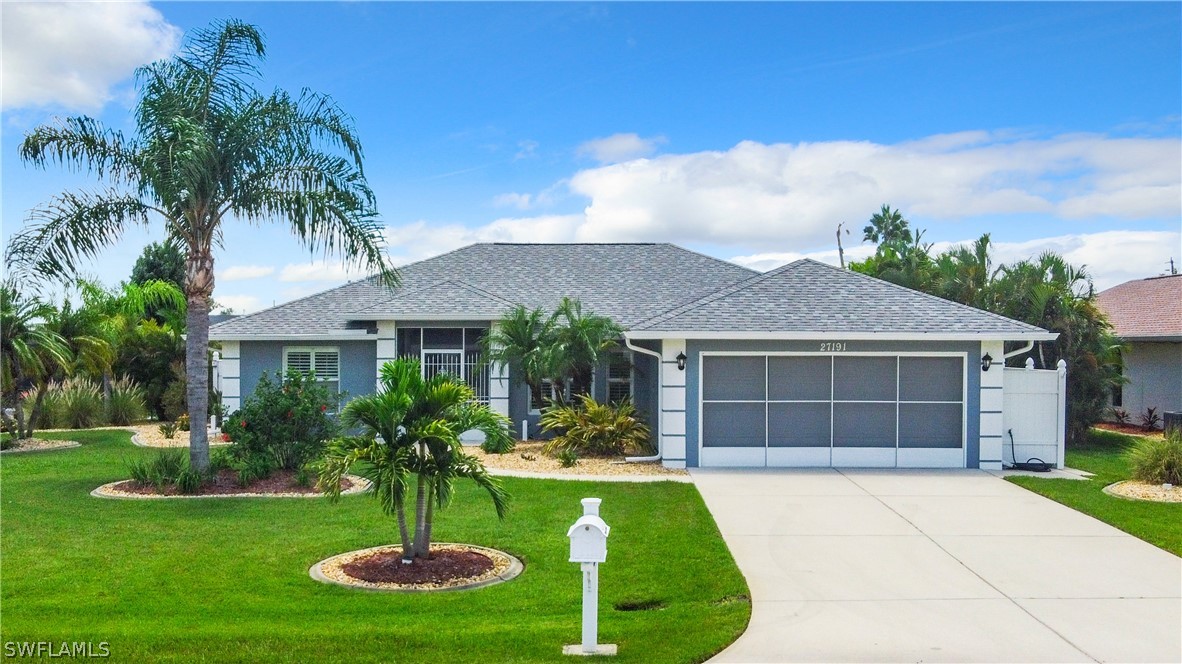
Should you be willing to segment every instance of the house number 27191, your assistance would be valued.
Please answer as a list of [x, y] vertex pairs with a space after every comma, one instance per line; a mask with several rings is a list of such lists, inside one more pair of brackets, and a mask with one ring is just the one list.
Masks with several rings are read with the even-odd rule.
[[847, 344], [844, 342], [822, 342], [820, 345], [820, 352], [843, 352], [847, 350]]

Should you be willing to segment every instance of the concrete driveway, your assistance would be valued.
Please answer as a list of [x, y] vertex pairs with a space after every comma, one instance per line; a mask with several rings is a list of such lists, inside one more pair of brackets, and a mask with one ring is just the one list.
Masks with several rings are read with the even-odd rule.
[[1020, 662], [1182, 662], [1182, 559], [1087, 516], [981, 471], [761, 470], [693, 470], [692, 475], [751, 588], [753, 611], [748, 631], [712, 662], [920, 662], [943, 661]]

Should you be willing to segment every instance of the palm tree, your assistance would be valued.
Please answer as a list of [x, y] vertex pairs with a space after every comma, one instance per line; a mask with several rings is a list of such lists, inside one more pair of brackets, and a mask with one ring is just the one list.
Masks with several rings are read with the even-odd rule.
[[[39, 167], [57, 161], [94, 174], [109, 186], [101, 192], [64, 192], [31, 213], [31, 225], [11, 240], [9, 264], [46, 275], [72, 274], [83, 258], [93, 258], [132, 227], [161, 219], [169, 237], [181, 243], [186, 253], [187, 344], [188, 410], [193, 422], [204, 422], [208, 415], [207, 359], [209, 306], [214, 287], [214, 244], [220, 241], [223, 221], [228, 218], [251, 224], [284, 221], [307, 247], [361, 262], [390, 285], [397, 277], [382, 253], [382, 225], [376, 220], [375, 200], [362, 170], [362, 150], [350, 118], [329, 97], [306, 91], [296, 98], [279, 89], [265, 96], [253, 88], [266, 47], [257, 28], [233, 19], [192, 32], [179, 56], [145, 66], [138, 71], [139, 97], [135, 115], [137, 130], [133, 137], [104, 127], [87, 116], [37, 128], [25, 138], [20, 151], [23, 161]], [[191, 430], [190, 463], [199, 472], [209, 467], [209, 448], [204, 426]]]
[[508, 366], [512, 375], [516, 376], [529, 387], [534, 404], [542, 404], [545, 396], [542, 392], [543, 382], [552, 377], [550, 348], [554, 339], [554, 318], [546, 316], [540, 308], [531, 310], [519, 305], [505, 314], [482, 340], [482, 355], [490, 362]]
[[895, 246], [903, 246], [910, 245], [913, 240], [908, 221], [901, 215], [900, 211], [884, 204], [879, 212], [872, 215], [867, 226], [863, 228], [864, 236], [864, 241]]
[[[463, 452], [460, 434], [475, 429], [499, 444], [508, 445], [507, 420], [476, 401], [471, 387], [447, 373], [424, 379], [417, 359], [402, 359], [386, 363], [380, 373], [381, 389], [377, 394], [355, 398], [342, 409], [341, 422], [347, 428], [360, 427], [365, 435], [332, 441], [320, 466], [320, 485], [330, 498], [339, 498], [341, 477], [351, 469], [372, 482], [371, 492], [378, 498], [384, 511], [397, 519], [404, 563], [412, 563], [415, 558], [429, 558], [435, 509], [446, 507], [453, 497], [456, 479], [470, 479], [488, 492], [499, 517], [504, 518], [509, 496], [478, 459]], [[415, 524], [412, 536], [406, 517], [406, 496], [412, 474], [416, 481]]]
[[30, 389], [45, 383], [60, 368], [72, 365], [73, 356], [68, 342], [45, 322], [55, 315], [55, 308], [36, 297], [27, 297], [20, 293], [12, 282], [0, 286], [0, 382], [5, 404], [12, 404], [17, 427], [16, 438], [32, 437], [35, 416], [26, 421], [24, 414], [24, 401]]
[[[590, 393], [594, 370], [606, 351], [616, 347], [623, 329], [607, 317], [583, 311], [580, 301], [564, 297], [555, 313], [555, 343], [553, 368], [560, 383], [569, 381], [571, 395]], [[561, 402], [569, 401], [562, 397]]]

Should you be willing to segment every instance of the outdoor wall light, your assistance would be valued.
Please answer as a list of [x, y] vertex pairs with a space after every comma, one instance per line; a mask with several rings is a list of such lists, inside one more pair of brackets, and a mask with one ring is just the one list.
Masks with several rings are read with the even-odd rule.
[[981, 368], [983, 372], [987, 372], [992, 365], [993, 359], [990, 354], [986, 353], [981, 359]]
[[687, 357], [684, 352], [681, 352], [676, 356], [677, 366], [680, 371], [685, 371]]

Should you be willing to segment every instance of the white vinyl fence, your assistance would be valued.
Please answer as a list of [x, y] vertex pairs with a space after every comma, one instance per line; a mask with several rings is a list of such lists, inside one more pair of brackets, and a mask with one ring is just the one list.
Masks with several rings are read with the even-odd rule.
[[1032, 458], [1040, 459], [1058, 468], [1063, 467], [1066, 426], [1066, 363], [1060, 359], [1055, 370], [1034, 370], [1032, 359], [1027, 358], [1026, 368], [1005, 368], [1003, 376], [1003, 461], [1008, 465], [1015, 461], [1024, 462]]

